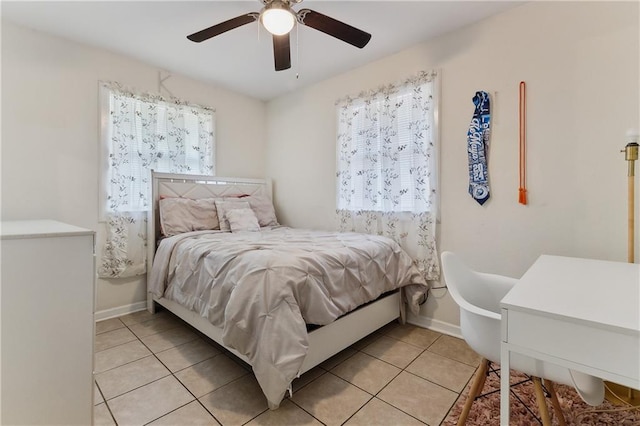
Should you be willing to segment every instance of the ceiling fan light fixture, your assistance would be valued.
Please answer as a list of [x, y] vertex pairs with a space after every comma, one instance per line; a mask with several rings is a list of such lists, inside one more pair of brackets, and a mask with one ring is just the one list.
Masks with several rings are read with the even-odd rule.
[[278, 1], [273, 1], [268, 6], [263, 9], [260, 16], [260, 20], [267, 31], [274, 35], [283, 35], [289, 33], [294, 27], [296, 19], [290, 9], [284, 4]]
[[259, 20], [261, 25], [272, 35], [275, 71], [285, 70], [291, 68], [291, 56], [290, 31], [298, 24], [314, 29], [359, 48], [363, 48], [371, 40], [371, 34], [318, 12], [309, 9], [293, 10], [291, 5], [296, 5], [304, 0], [260, 0], [264, 6], [259, 12], [246, 13], [219, 23], [187, 36], [189, 40], [198, 43], [220, 35], [234, 29]]

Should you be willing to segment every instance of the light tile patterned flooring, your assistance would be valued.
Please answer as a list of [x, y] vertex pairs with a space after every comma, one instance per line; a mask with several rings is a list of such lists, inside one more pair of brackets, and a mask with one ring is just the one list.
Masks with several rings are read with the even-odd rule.
[[480, 358], [462, 340], [411, 325], [389, 324], [377, 332], [361, 340], [294, 381], [292, 398], [284, 400], [278, 410], [268, 410], [266, 401], [249, 367], [219, 346], [166, 311], [153, 315], [143, 311], [121, 317], [98, 322], [96, 326], [95, 350], [94, 425], [320, 425], [440, 425], [477, 368]]

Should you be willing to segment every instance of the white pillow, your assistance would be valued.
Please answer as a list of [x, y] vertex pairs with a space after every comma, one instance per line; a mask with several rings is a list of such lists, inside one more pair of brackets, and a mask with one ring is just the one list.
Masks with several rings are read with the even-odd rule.
[[233, 200], [235, 201], [225, 200], [216, 200], [215, 203], [217, 210], [219, 220], [220, 224], [220, 230], [225, 231], [232, 231], [228, 221], [226, 217], [226, 213], [231, 210], [237, 209], [250, 208], [249, 203], [245, 201]]
[[184, 198], [174, 197], [159, 199], [160, 224], [163, 235], [170, 236], [186, 232], [204, 230], [211, 230], [219, 228], [219, 221], [214, 198], [200, 199], [195, 200]]
[[260, 227], [256, 216], [254, 212], [251, 208], [243, 208], [239, 209], [233, 209], [226, 212], [225, 217], [228, 221], [232, 232], [249, 231], [260, 231]]

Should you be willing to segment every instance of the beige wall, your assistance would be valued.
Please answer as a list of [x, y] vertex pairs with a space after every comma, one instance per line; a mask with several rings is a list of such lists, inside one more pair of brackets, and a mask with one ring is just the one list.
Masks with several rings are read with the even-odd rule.
[[[2, 220], [50, 218], [99, 231], [98, 219], [98, 80], [113, 80], [142, 91], [158, 92], [158, 69], [122, 56], [40, 33], [2, 21], [2, 115], [1, 176]], [[260, 177], [265, 176], [265, 103], [260, 101], [174, 74], [164, 84], [175, 96], [216, 108], [217, 142], [217, 174], [225, 176]], [[98, 281], [96, 310], [103, 311], [145, 301], [145, 282], [140, 279]]]
[[[270, 102], [267, 111], [267, 175], [273, 177], [276, 205], [281, 221], [291, 226], [335, 229], [335, 99], [406, 77], [419, 70], [435, 68], [441, 70], [440, 149], [441, 222], [439, 228], [439, 249], [457, 251], [473, 268], [519, 277], [541, 253], [587, 257], [625, 261], [627, 224], [626, 163], [620, 151], [626, 143], [625, 134], [629, 127], [639, 127], [639, 11], [637, 2], [532, 2], [466, 28]], [[473, 108], [471, 100], [477, 89], [493, 93], [492, 137], [489, 163], [492, 197], [481, 207], [467, 195], [466, 133]], [[518, 85], [522, 79], [528, 84], [528, 181], [530, 205], [518, 205]], [[436, 290], [422, 310], [421, 324], [445, 327], [459, 324], [457, 308], [444, 290]]]

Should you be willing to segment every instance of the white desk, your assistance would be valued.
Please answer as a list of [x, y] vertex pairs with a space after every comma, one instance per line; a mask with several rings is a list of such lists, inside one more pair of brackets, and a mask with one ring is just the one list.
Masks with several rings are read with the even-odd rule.
[[531, 267], [508, 294], [501, 301], [502, 321], [501, 369], [503, 373], [501, 379], [501, 426], [509, 425], [509, 358], [512, 351], [560, 365], [636, 389], [640, 389], [640, 265], [636, 264], [543, 255]]

